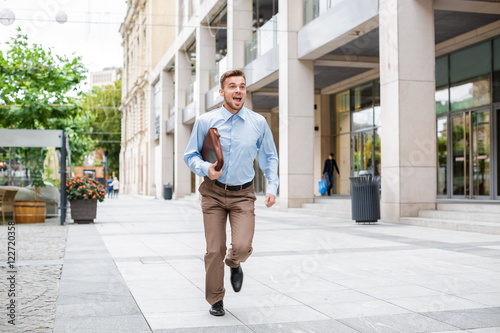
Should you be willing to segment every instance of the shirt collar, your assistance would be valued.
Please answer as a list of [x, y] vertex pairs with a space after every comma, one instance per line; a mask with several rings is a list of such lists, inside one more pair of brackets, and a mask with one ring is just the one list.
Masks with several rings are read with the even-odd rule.
[[[223, 106], [221, 108], [221, 115], [225, 122], [226, 121], [233, 115], [230, 111], [229, 111]], [[234, 115], [239, 117], [243, 120], [245, 120], [247, 111], [245, 107], [243, 107]]]

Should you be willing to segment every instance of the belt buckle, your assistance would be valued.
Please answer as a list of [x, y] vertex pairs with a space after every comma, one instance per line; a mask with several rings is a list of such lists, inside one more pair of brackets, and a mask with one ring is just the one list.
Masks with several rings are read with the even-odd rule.
[[224, 188], [227, 192], [228, 188], [227, 190], [228, 185], [226, 184], [224, 184]]

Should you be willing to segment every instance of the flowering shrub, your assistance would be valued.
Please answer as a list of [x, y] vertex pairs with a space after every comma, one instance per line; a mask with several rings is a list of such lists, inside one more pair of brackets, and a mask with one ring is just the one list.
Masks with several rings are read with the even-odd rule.
[[97, 181], [90, 178], [84, 177], [74, 177], [76, 178], [71, 178], [66, 181], [66, 192], [68, 201], [79, 200], [97, 200], [101, 203], [105, 197], [105, 193], [104, 186]]

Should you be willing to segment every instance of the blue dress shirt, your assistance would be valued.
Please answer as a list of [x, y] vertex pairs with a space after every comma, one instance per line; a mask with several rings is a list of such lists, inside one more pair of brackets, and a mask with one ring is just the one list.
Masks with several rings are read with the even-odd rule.
[[241, 185], [252, 181], [256, 175], [253, 166], [254, 160], [258, 153], [259, 166], [268, 180], [267, 193], [276, 196], [279, 180], [277, 172], [278, 168], [278, 156], [271, 131], [264, 117], [244, 107], [235, 115], [222, 107], [199, 116], [195, 123], [184, 156], [184, 161], [194, 173], [201, 177], [208, 176], [208, 169], [211, 163], [202, 160], [201, 151], [206, 134], [211, 127], [217, 128], [220, 135], [220, 139], [224, 157], [224, 164], [222, 170], [222, 174], [217, 180], [228, 185]]

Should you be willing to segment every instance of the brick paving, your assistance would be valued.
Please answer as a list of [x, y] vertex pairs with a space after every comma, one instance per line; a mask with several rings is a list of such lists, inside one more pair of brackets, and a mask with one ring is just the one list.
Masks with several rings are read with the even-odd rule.
[[[0, 225], [0, 287], [2, 304], [1, 309], [0, 332], [52, 332], [54, 326], [58, 293], [62, 270], [66, 244], [68, 226], [60, 226], [54, 218], [43, 224], [16, 224], [15, 250], [16, 254], [16, 262], [13, 270], [7, 267], [8, 225]], [[6, 306], [12, 298], [15, 302], [15, 326], [9, 323], [8, 311]], [[8, 278], [14, 275], [9, 271], [15, 271], [15, 296], [9, 297], [10, 282]]]

